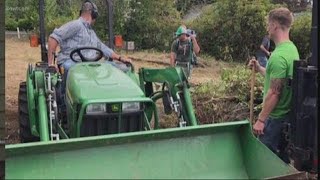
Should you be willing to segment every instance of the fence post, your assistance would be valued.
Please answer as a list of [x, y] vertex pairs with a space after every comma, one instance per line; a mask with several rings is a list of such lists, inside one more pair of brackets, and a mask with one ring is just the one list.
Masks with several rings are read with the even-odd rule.
[[19, 27], [17, 27], [17, 31], [18, 39], [20, 39], [20, 34]]

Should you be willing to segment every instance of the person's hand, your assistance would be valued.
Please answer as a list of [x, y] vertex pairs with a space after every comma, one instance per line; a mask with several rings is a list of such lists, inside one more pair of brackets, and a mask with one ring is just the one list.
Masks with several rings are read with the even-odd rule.
[[50, 67], [54, 67], [58, 73], [59, 71], [59, 69], [57, 64], [52, 64], [48, 66]]
[[269, 52], [267, 54], [269, 58], [271, 56], [271, 52]]
[[123, 62], [127, 62], [132, 63], [132, 60], [129, 58], [121, 57], [121, 61]]
[[251, 70], [254, 65], [255, 67], [255, 72], [259, 72], [260, 65], [259, 62], [254, 58], [256, 57], [252, 57], [249, 61], [248, 66]]
[[264, 132], [265, 122], [263, 121], [258, 119], [254, 125], [253, 128], [253, 132], [257, 135], [259, 135], [264, 134], [263, 130]]
[[189, 36], [191, 40], [196, 40], [196, 36], [197, 35], [193, 34]]

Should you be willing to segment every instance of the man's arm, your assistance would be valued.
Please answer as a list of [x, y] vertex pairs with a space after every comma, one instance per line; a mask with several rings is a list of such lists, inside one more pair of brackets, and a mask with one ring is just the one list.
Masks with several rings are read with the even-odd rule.
[[173, 66], [175, 65], [175, 58], [176, 54], [173, 52], [171, 52], [170, 55], [170, 65]]
[[177, 49], [178, 47], [177, 48], [178, 44], [177, 45], [178, 41], [179, 40], [174, 40], [171, 46], [170, 61], [170, 65], [174, 67], [175, 66], [175, 62]]
[[132, 60], [121, 56], [116, 53], [101, 41], [98, 37], [94, 31], [94, 38], [95, 38], [97, 42], [98, 40], [97, 47], [99, 49], [101, 49], [105, 57], [111, 57], [109, 58], [113, 59], [123, 62], [130, 62], [131, 64]]
[[266, 54], [269, 56], [272, 54], [266, 49], [265, 48], [261, 43], [260, 48], [264, 53], [265, 51], [265, 55]]
[[279, 79], [271, 79], [271, 82], [270, 87], [264, 101], [263, 105], [262, 110], [259, 115], [259, 119], [262, 121], [265, 121], [274, 108], [277, 104], [281, 95], [281, 93], [285, 83], [285, 79], [283, 78]]
[[265, 76], [266, 72], [266, 69], [257, 62], [255, 63], [259, 66], [256, 66], [256, 70], [263, 76]]
[[255, 64], [255, 71], [258, 72], [263, 76], [265, 76], [266, 70], [265, 68], [260, 65], [258, 61], [254, 58], [255, 59], [251, 59], [249, 62], [248, 66], [251, 68], [252, 68], [252, 65]]
[[54, 58], [53, 53], [55, 53], [57, 46], [62, 43], [62, 41], [72, 37], [76, 35], [80, 30], [82, 26], [80, 22], [78, 21], [72, 21], [65, 24], [58, 28], [55, 28], [48, 38], [48, 61], [49, 65], [53, 65], [56, 66], [53, 61]]
[[54, 54], [58, 45], [58, 44], [57, 40], [53, 39], [55, 38], [49, 37], [48, 42], [48, 62], [49, 66], [55, 66], [54, 58]]
[[193, 50], [196, 54], [197, 56], [199, 54], [200, 48], [195, 37], [193, 36], [191, 36], [191, 38], [193, 45]]
[[266, 37], [264, 37], [262, 42], [260, 46], [260, 48], [263, 52], [269, 56], [272, 54], [269, 52], [270, 51], [265, 48], [266, 47], [267, 47], [270, 42], [270, 40]]
[[130, 62], [131, 64], [132, 60], [127, 58], [126, 58], [119, 55], [114, 52], [113, 51], [110, 57], [113, 59], [115, 59], [122, 62]]

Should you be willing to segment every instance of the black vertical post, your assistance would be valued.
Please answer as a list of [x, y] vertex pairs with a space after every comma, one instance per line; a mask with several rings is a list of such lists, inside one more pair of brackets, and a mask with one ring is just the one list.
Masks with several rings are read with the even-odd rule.
[[45, 24], [44, 20], [45, 14], [45, 4], [44, 0], [39, 0], [39, 15], [40, 37], [41, 53], [41, 61], [44, 62], [48, 62], [47, 55], [47, 51], [45, 46], [46, 42], [45, 35]]
[[[310, 65], [313, 66], [315, 66], [317, 69], [318, 63], [318, 0], [315, 0], [311, 3], [313, 3], [312, 12], [312, 24], [311, 35], [312, 55]], [[313, 158], [313, 171], [317, 172], [318, 168], [318, 123], [318, 110], [314, 111], [315, 125], [314, 130], [315, 132]], [[315, 91], [318, 92], [318, 87], [316, 84], [316, 88]], [[318, 107], [318, 102], [317, 103], [316, 101], [316, 107]], [[318, 101], [318, 96], [317, 96], [316, 100]]]
[[108, 7], [107, 11], [108, 15], [108, 27], [107, 27], [109, 31], [109, 48], [114, 49], [114, 41], [113, 26], [113, 0], [106, 0], [106, 3]]
[[314, 0], [313, 2], [312, 13], [312, 22], [311, 37], [312, 55], [310, 65], [313, 66], [317, 67], [318, 65], [318, 0]]

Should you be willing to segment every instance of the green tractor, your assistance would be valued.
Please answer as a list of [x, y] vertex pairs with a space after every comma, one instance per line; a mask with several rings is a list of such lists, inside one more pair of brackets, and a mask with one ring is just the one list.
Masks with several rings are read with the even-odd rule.
[[[46, 179], [61, 178], [84, 179], [103, 178], [120, 179], [138, 178], [159, 179], [187, 178], [250, 179], [305, 178], [307, 173], [298, 171], [293, 167], [285, 163], [252, 135], [250, 122], [246, 120], [235, 122], [205, 125], [199, 125], [195, 116], [187, 79], [181, 68], [170, 67], [159, 69], [140, 68], [136, 75], [132, 64], [127, 64], [130, 69], [128, 72], [123, 72], [111, 65], [99, 62], [102, 54], [101, 50], [90, 47], [86, 47], [74, 50], [70, 55], [71, 59], [75, 53], [81, 54], [82, 50], [92, 50], [97, 51], [97, 56], [89, 62], [87, 58], [82, 58], [82, 62], [75, 65], [69, 71], [66, 86], [66, 94], [65, 99], [66, 113], [61, 113], [60, 108], [59, 94], [60, 74], [46, 64], [46, 51], [44, 42], [44, 25], [43, 14], [44, 0], [39, 0], [42, 62], [36, 63], [35, 67], [29, 64], [26, 82], [20, 83], [19, 100], [19, 115], [21, 140], [25, 143], [6, 145], [6, 179]], [[159, 129], [159, 119], [157, 103], [162, 98], [165, 114], [175, 112], [179, 120], [175, 128]], [[154, 83], [161, 83], [163, 87], [156, 91]], [[110, 11], [112, 8], [112, 0], [106, 0]], [[113, 30], [109, 25], [109, 37]], [[108, 23], [112, 25], [112, 17]], [[113, 47], [111, 41], [108, 46]]]
[[[60, 96], [62, 78], [58, 72], [53, 68], [48, 66], [45, 45], [44, 29], [43, 8], [40, 8], [40, 27], [41, 31], [40, 38], [41, 46], [42, 62], [36, 63], [34, 68], [30, 63], [27, 71], [26, 80], [20, 84], [19, 97], [19, 108], [20, 136], [21, 142], [45, 141], [92, 136], [157, 129], [159, 124], [159, 119], [156, 105], [156, 101], [160, 98], [164, 99], [167, 112], [176, 111], [180, 119], [180, 126], [193, 125], [197, 125], [191, 102], [188, 83], [184, 75], [181, 70], [176, 68], [158, 69], [140, 69], [137, 76], [131, 63], [125, 65], [131, 69], [125, 73], [110, 65], [100, 61], [103, 54], [101, 50], [93, 47], [83, 47], [73, 50], [70, 55], [70, 58], [77, 63], [69, 72], [66, 82], [66, 97]], [[109, 39], [114, 39], [112, 31], [112, 5], [111, 1], [106, 1], [109, 9]], [[90, 51], [96, 51], [97, 57], [85, 57], [82, 51]], [[153, 87], [153, 83], [163, 83], [162, 90], [155, 91]], [[66, 114], [61, 109], [62, 103], [65, 103]], [[108, 44], [113, 47], [112, 40]], [[74, 57], [81, 57], [80, 61]], [[64, 102], [60, 99], [64, 97]], [[44, 3], [39, 1], [40, 5]]]
[[[140, 69], [137, 76], [132, 69], [125, 73], [111, 65], [100, 62], [93, 62], [98, 60], [103, 56], [99, 56], [89, 63], [86, 58], [70, 69], [66, 84], [66, 95], [65, 99], [66, 107], [66, 112], [65, 116], [61, 116], [57, 95], [59, 84], [61, 81], [60, 75], [54, 69], [47, 66], [47, 63], [37, 63], [35, 67], [29, 66], [27, 72], [27, 81], [20, 84], [19, 99], [19, 105], [20, 135], [22, 142], [40, 141], [45, 141], [110, 134], [158, 129], [159, 118], [155, 101], [162, 97], [167, 102], [166, 107], [169, 112], [173, 106], [180, 118], [180, 126], [191, 125], [197, 124], [190, 99], [187, 80], [182, 71], [176, 68], [158, 69]], [[83, 50], [94, 49], [102, 55], [101, 50], [93, 48], [85, 48], [75, 49], [70, 56], [74, 61], [73, 54], [79, 53]], [[155, 82], [164, 84], [161, 90], [155, 91], [152, 85]], [[150, 126], [153, 120], [154, 127]]]

